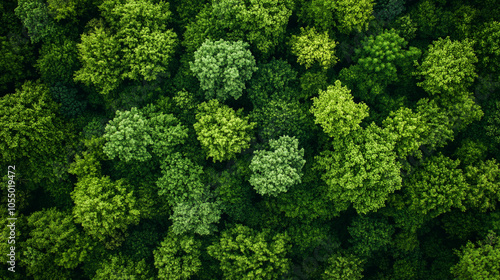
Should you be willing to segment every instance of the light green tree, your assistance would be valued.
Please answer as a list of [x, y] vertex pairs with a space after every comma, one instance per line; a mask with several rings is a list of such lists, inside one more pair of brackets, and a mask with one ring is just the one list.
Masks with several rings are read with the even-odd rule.
[[193, 125], [199, 140], [208, 157], [212, 157], [214, 162], [226, 160], [233, 158], [240, 152], [245, 149], [250, 147], [250, 142], [252, 138], [252, 133], [255, 123], [248, 122], [248, 117], [242, 117], [242, 111], [236, 112], [228, 106], [220, 104], [215, 98], [209, 101], [201, 103], [198, 107], [198, 112], [196, 115], [197, 122]]
[[428, 52], [423, 61], [418, 67], [416, 73], [424, 79], [419, 85], [430, 94], [435, 95], [452, 95], [459, 94], [466, 91], [468, 87], [472, 84], [477, 75], [475, 71], [475, 65], [478, 61], [472, 46], [473, 42], [468, 40], [460, 41], [453, 41], [448, 37], [444, 39], [440, 38], [429, 46]]
[[466, 246], [462, 247], [461, 250], [455, 252], [460, 259], [458, 263], [451, 268], [451, 273], [458, 279], [470, 280], [475, 279], [488, 280], [492, 280], [500, 278], [500, 242], [498, 237], [494, 232], [490, 232], [484, 240], [479, 241], [477, 245], [469, 241]]
[[202, 263], [200, 258], [201, 256], [201, 242], [191, 235], [176, 235], [170, 230], [167, 235], [158, 248], [154, 252], [154, 264], [158, 271], [158, 279], [178, 280], [189, 279], [197, 274], [201, 269]]
[[238, 224], [222, 232], [220, 239], [207, 248], [208, 254], [220, 262], [220, 268], [224, 275], [224, 279], [232, 280], [241, 279], [256, 279], [260, 280], [269, 279], [277, 279], [287, 271], [290, 265], [290, 261], [286, 256], [289, 246], [288, 244], [289, 240], [288, 235], [279, 233], [274, 235], [268, 230], [259, 232], [243, 225]]
[[130, 188], [122, 179], [114, 182], [108, 177], [103, 177], [99, 178], [93, 177], [84, 177], [78, 181], [71, 195], [75, 204], [73, 211], [75, 222], [81, 223], [87, 234], [105, 242], [107, 248], [113, 248], [119, 246], [123, 240], [123, 235], [129, 226], [139, 223], [140, 212], [136, 204], [136, 200]]
[[495, 159], [484, 161], [480, 161], [476, 164], [467, 166], [465, 168], [465, 178], [469, 185], [469, 188], [467, 192], [467, 197], [464, 203], [480, 210], [484, 212], [495, 209], [500, 199], [500, 167]]
[[338, 59], [335, 55], [335, 48], [337, 44], [335, 41], [330, 38], [327, 32], [321, 33], [317, 32], [315, 28], [301, 28], [301, 35], [292, 35], [291, 44], [291, 51], [298, 57], [297, 62], [306, 67], [306, 69], [310, 68], [314, 65], [317, 64], [325, 70], [335, 65]]
[[384, 131], [372, 123], [367, 129], [353, 132], [344, 138], [333, 140], [333, 150], [322, 151], [316, 158], [316, 168], [324, 173], [320, 176], [328, 185], [328, 196], [338, 211], [346, 210], [351, 204], [358, 213], [363, 214], [383, 208], [389, 195], [395, 191], [400, 189], [402, 180], [400, 173], [401, 166], [396, 160], [396, 154], [394, 150], [394, 143], [386, 136]]
[[248, 44], [241, 41], [233, 42], [221, 40], [213, 42], [207, 39], [200, 48], [194, 53], [194, 62], [190, 62], [190, 68], [200, 81], [201, 88], [206, 91], [205, 97], [208, 99], [216, 98], [222, 102], [231, 97], [238, 100], [245, 88], [245, 82], [251, 78], [253, 72], [257, 70], [254, 58], [249, 50], [247, 50]]
[[425, 135], [428, 135], [429, 127], [425, 122], [422, 116], [418, 113], [414, 113], [411, 109], [403, 107], [394, 112], [394, 110], [383, 122], [383, 128], [388, 132], [388, 136], [392, 138], [395, 143], [395, 150], [398, 157], [403, 159], [410, 155], [416, 154], [421, 145], [423, 145], [425, 139]]
[[259, 194], [264, 195], [276, 196], [280, 193], [285, 192], [292, 186], [301, 183], [302, 169], [305, 163], [304, 156], [304, 149], [298, 149], [298, 140], [294, 137], [282, 136], [278, 139], [269, 141], [271, 151], [261, 150], [254, 151], [254, 155], [250, 164], [250, 168], [253, 173], [249, 180], [250, 183]]
[[319, 91], [319, 97], [312, 98], [313, 104], [311, 111], [315, 117], [315, 123], [321, 125], [325, 133], [332, 137], [341, 137], [345, 136], [351, 132], [361, 128], [359, 125], [364, 118], [368, 116], [368, 106], [363, 103], [356, 104], [353, 100], [353, 96], [349, 93], [351, 92], [346, 86], [342, 86], [340, 81], [338, 79], [333, 86], [329, 86], [326, 91]]

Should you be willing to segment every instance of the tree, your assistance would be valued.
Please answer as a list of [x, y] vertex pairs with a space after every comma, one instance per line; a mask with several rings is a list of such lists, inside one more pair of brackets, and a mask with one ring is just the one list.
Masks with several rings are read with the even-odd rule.
[[224, 279], [276, 279], [287, 271], [290, 265], [290, 261], [285, 257], [289, 248], [287, 235], [279, 233], [274, 235], [268, 230], [260, 232], [240, 224], [236, 225], [222, 232], [220, 239], [207, 248], [208, 254], [220, 262], [220, 268], [224, 275]]
[[341, 137], [345, 136], [351, 132], [360, 129], [359, 125], [364, 118], [368, 116], [368, 106], [363, 103], [356, 104], [353, 100], [353, 96], [349, 94], [351, 92], [346, 86], [342, 86], [340, 81], [338, 79], [333, 86], [329, 86], [326, 91], [319, 91], [319, 97], [312, 98], [313, 104], [311, 111], [315, 117], [315, 123], [321, 125], [325, 133], [332, 137]]
[[400, 37], [394, 29], [387, 30], [376, 36], [370, 36], [363, 40], [359, 49], [355, 49], [358, 58], [357, 60], [358, 64], [368, 73], [376, 75], [378, 79], [383, 81], [387, 84], [398, 80], [397, 71], [396, 66], [404, 65], [404, 61], [412, 61], [420, 56], [420, 50], [414, 47], [410, 47], [409, 50], [404, 50], [408, 43], [404, 38]]
[[465, 210], [463, 202], [467, 194], [468, 186], [463, 173], [461, 169], [457, 168], [460, 164], [459, 160], [454, 161], [440, 154], [438, 154], [425, 160], [422, 166], [415, 171], [405, 182], [406, 201], [410, 210], [420, 215], [427, 215], [432, 219], [446, 212], [450, 211], [452, 207]]
[[395, 191], [400, 189], [402, 180], [400, 173], [401, 166], [396, 160], [396, 154], [394, 150], [394, 143], [390, 141], [381, 128], [371, 124], [367, 129], [354, 132], [346, 137], [333, 141], [333, 150], [322, 151], [316, 158], [316, 168], [324, 173], [320, 176], [328, 185], [328, 195], [338, 211], [346, 210], [351, 204], [359, 214], [364, 214], [384, 207], [389, 195]]
[[467, 192], [467, 197], [464, 203], [485, 212], [486, 211], [495, 209], [500, 199], [500, 168], [495, 159], [484, 161], [479, 161], [478, 164], [466, 166], [465, 171], [465, 178], [469, 185], [469, 188]]
[[363, 261], [354, 255], [350, 254], [343, 254], [337, 253], [330, 257], [327, 261], [328, 265], [323, 274], [321, 279], [330, 280], [341, 280], [346, 279], [359, 280], [363, 278], [362, 271], [363, 273]]
[[498, 236], [494, 233], [490, 232], [485, 240], [479, 241], [477, 245], [469, 241], [466, 246], [463, 246], [460, 251], [455, 251], [455, 252], [461, 260], [451, 268], [451, 273], [459, 279], [480, 279], [489, 280], [498, 279], [500, 276], [500, 252]]
[[301, 28], [300, 36], [292, 35], [291, 44], [291, 51], [298, 57], [296, 61], [307, 69], [316, 64], [316, 63], [325, 70], [335, 65], [338, 59], [335, 55], [334, 49], [337, 43], [334, 40], [330, 39], [327, 32], [321, 33], [316, 32], [315, 27], [306, 29]]
[[252, 136], [251, 132], [256, 123], [248, 123], [248, 117], [242, 117], [242, 111], [236, 112], [228, 106], [220, 104], [215, 98], [209, 101], [201, 103], [198, 107], [198, 112], [196, 115], [197, 122], [193, 125], [198, 137], [197, 137], [205, 151], [208, 157], [212, 157], [214, 162], [226, 160], [234, 158], [236, 154], [249, 147]]
[[222, 102], [226, 100], [230, 97], [236, 99], [240, 98], [245, 87], [245, 82], [251, 78], [253, 72], [257, 70], [255, 66], [255, 61], [250, 51], [246, 49], [249, 45], [241, 41], [233, 42], [225, 41], [222, 39], [214, 42], [207, 39], [200, 48], [194, 53], [194, 62], [190, 63], [190, 68], [200, 81], [201, 88], [206, 91], [206, 99], [216, 98]]
[[158, 279], [178, 280], [189, 279], [199, 273], [202, 265], [200, 258], [201, 254], [201, 242], [191, 235], [176, 235], [170, 230], [167, 235], [158, 248], [154, 252], [154, 264], [158, 271]]
[[355, 1], [351, 0], [332, 1], [324, 0], [313, 0], [313, 1], [303, 6], [301, 13], [299, 15], [301, 16], [300, 20], [313, 25], [320, 31], [328, 31], [336, 27], [341, 33], [348, 34], [354, 32], [360, 32], [365, 31], [368, 27], [369, 22], [373, 19], [373, 8], [374, 4], [372, 0]]
[[165, 2], [155, 4], [151, 1], [141, 1], [131, 0], [123, 1], [107, 0], [100, 7], [102, 15], [110, 27], [104, 28], [98, 25], [88, 34], [82, 34], [81, 42], [78, 46], [80, 59], [83, 67], [75, 73], [75, 81], [80, 81], [88, 86], [93, 85], [98, 89], [101, 94], [108, 94], [116, 90], [123, 80], [127, 79], [139, 81], [153, 81], [166, 72], [177, 45], [177, 36], [171, 29], [166, 28], [170, 17], [169, 4]]
[[40, 52], [40, 56], [37, 61], [36, 66], [41, 76], [43, 81], [49, 85], [54, 85], [59, 82], [66, 83], [71, 83], [73, 80], [73, 74], [80, 66], [78, 59], [78, 54], [76, 46], [76, 43], [68, 38], [63, 37], [49, 43], [43, 44]]
[[195, 233], [201, 235], [209, 235], [218, 230], [214, 224], [220, 220], [221, 216], [220, 204], [217, 202], [211, 202], [200, 200], [192, 201], [181, 202], [175, 206], [173, 210], [174, 212], [169, 219], [173, 221], [172, 230], [175, 234], [180, 235], [187, 233]]
[[146, 150], [147, 146], [152, 145], [153, 141], [150, 135], [150, 130], [146, 119], [141, 112], [134, 107], [129, 111], [117, 111], [114, 119], [109, 122], [105, 129], [104, 137], [106, 141], [103, 151], [112, 159], [118, 156], [122, 160], [127, 162], [133, 159], [141, 161], [145, 161], [151, 159], [151, 154]]
[[99, 178], [95, 177], [86, 177], [79, 179], [74, 190], [71, 194], [75, 204], [73, 211], [75, 222], [80, 223], [88, 234], [106, 243], [106, 247], [111, 248], [119, 246], [123, 240], [122, 237], [129, 225], [137, 224], [139, 221], [140, 212], [132, 191], [129, 191], [130, 187], [122, 180], [112, 181], [107, 176]]
[[[73, 218], [70, 214], [59, 211], [53, 208], [35, 212], [30, 214], [27, 221], [31, 229], [29, 237], [23, 245], [25, 252], [21, 261], [26, 268], [29, 275], [46, 279], [50, 279], [51, 271], [55, 274], [55, 270], [61, 270], [67, 273], [69, 269], [74, 269], [87, 258], [93, 248], [96, 244], [87, 236], [77, 228], [73, 222]], [[47, 269], [49, 266], [56, 269]]]
[[117, 254], [109, 257], [106, 261], [102, 263], [101, 267], [96, 271], [95, 276], [91, 279], [102, 280], [108, 279], [110, 280], [129, 279], [146, 280], [150, 280], [154, 279], [153, 273], [149, 268], [144, 260], [139, 261], [137, 262], [121, 254]]
[[429, 46], [428, 53], [421, 64], [417, 68], [417, 74], [425, 79], [417, 84], [432, 95], [443, 95], [452, 96], [466, 91], [469, 86], [473, 83], [475, 77], [477, 77], [474, 64], [478, 62], [472, 46], [472, 41], [467, 40], [461, 41], [453, 41], [448, 36], [444, 39], [440, 38]]
[[249, 180], [250, 183], [259, 194], [264, 195], [276, 196], [280, 193], [285, 192], [292, 186], [301, 183], [302, 169], [305, 163], [304, 156], [304, 149], [298, 149], [298, 140], [294, 137], [282, 136], [277, 140], [270, 140], [269, 144], [272, 151], [260, 150], [254, 151], [254, 156], [250, 164], [250, 168], [253, 173]]
[[476, 51], [478, 58], [480, 67], [478, 67], [478, 71], [483, 72], [489, 72], [497, 74], [498, 81], [500, 81], [500, 74], [499, 70], [500, 64], [498, 61], [500, 61], [500, 22], [496, 21], [492, 21], [490, 22], [486, 22], [482, 28], [480, 28], [480, 32], [477, 32], [474, 37], [476, 43], [474, 46], [474, 50]]
[[202, 167], [194, 163], [188, 158], [184, 157], [179, 153], [174, 153], [174, 154], [167, 156], [161, 165], [162, 175], [156, 183], [159, 189], [158, 194], [164, 197], [167, 204], [173, 207], [183, 202], [198, 201], [204, 195], [205, 187], [202, 181], [202, 177], [203, 171]]
[[32, 43], [37, 43], [41, 41], [48, 41], [53, 39], [57, 37], [61, 31], [58, 28], [56, 24], [50, 16], [47, 5], [43, 1], [39, 0], [20, 0], [15, 11], [16, 15], [22, 22], [28, 31]]
[[424, 135], [428, 135], [429, 128], [420, 114], [414, 113], [411, 109], [403, 107], [396, 111], [391, 112], [389, 116], [383, 121], [383, 127], [394, 140], [395, 144], [395, 150], [398, 157], [403, 159], [418, 152], [418, 150], [425, 140]]
[[144, 161], [151, 159], [151, 152], [160, 157], [166, 156], [176, 145], [184, 143], [187, 133], [187, 128], [182, 125], [173, 115], [160, 113], [155, 106], [149, 106], [141, 110], [134, 107], [129, 111], [117, 111], [115, 118], [106, 125], [104, 137], [107, 140], [103, 150], [112, 160], [117, 157], [126, 162], [130, 162], [131, 160]]
[[184, 43], [187, 47], [187, 51], [191, 52], [197, 49], [207, 39], [213, 40], [222, 39], [234, 41], [240, 40], [248, 42], [252, 47], [252, 53], [257, 52], [265, 57], [269, 57], [284, 38], [288, 20], [292, 13], [293, 5], [293, 1], [287, 0], [283, 1], [271, 0], [258, 1], [256, 0], [246, 0], [242, 1], [232, 0], [218, 0], [207, 6], [198, 14], [195, 20], [186, 27], [186, 31], [184, 35], [185, 39]]

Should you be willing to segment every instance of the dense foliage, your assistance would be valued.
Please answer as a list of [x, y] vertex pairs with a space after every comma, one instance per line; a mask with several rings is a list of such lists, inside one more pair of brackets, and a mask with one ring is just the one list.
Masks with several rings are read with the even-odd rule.
[[0, 279], [145, 279], [266, 279], [430, 280], [473, 279], [500, 280], [500, 6], [497, 0], [62, 0], [5, 0], [0, 3], [0, 156], [2, 185], [0, 197]]

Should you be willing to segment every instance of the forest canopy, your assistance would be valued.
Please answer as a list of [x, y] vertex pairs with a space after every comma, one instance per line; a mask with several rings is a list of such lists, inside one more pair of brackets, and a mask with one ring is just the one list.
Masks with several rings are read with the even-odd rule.
[[249, 279], [444, 280], [461, 279], [499, 280], [500, 264], [500, 6], [497, 0], [38, 0], [7, 0], [0, 2], [0, 140], [1, 204], [0, 279], [149, 279]]

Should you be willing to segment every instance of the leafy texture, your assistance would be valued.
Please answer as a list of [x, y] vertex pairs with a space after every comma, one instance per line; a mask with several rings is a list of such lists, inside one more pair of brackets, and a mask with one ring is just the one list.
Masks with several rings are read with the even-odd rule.
[[187, 233], [195, 233], [201, 235], [208, 235], [217, 230], [215, 223], [217, 223], [220, 219], [221, 214], [220, 205], [218, 202], [203, 202], [199, 200], [195, 201], [182, 202], [176, 205], [173, 210], [174, 212], [170, 218], [173, 221], [172, 230], [175, 234], [180, 235]]
[[102, 241], [106, 242], [107, 247], [112, 248], [120, 245], [122, 236], [129, 226], [138, 223], [140, 214], [133, 192], [129, 191], [130, 187], [121, 180], [114, 182], [107, 177], [95, 178], [97, 177], [85, 177], [80, 179], [71, 195], [75, 203], [73, 210], [73, 214], [77, 223], [81, 223], [86, 232], [90, 235]]
[[241, 41], [233, 42], [221, 40], [214, 42], [207, 40], [203, 44], [194, 54], [195, 59], [193, 63], [190, 63], [190, 68], [200, 81], [201, 88], [206, 91], [205, 97], [208, 99], [216, 98], [222, 102], [231, 97], [235, 99], [240, 98], [245, 87], [245, 82], [252, 78], [252, 73], [256, 70], [255, 61], [250, 51], [246, 49], [249, 45]]
[[197, 123], [194, 124], [194, 128], [197, 134], [198, 138], [208, 157], [212, 157], [214, 162], [226, 160], [233, 158], [244, 149], [250, 147], [249, 141], [253, 138], [251, 133], [256, 123], [248, 123], [248, 117], [241, 117], [241, 111], [236, 112], [228, 106], [219, 104], [217, 100], [213, 99], [198, 106], [198, 112], [196, 115]]
[[273, 235], [267, 230], [262, 232], [258, 232], [240, 224], [238, 224], [233, 227], [221, 233], [220, 240], [207, 248], [209, 255], [220, 261], [220, 268], [224, 275], [224, 279], [277, 279], [288, 270], [290, 264], [286, 256], [288, 248], [288, 237], [284, 234], [279, 234]]
[[323, 172], [322, 178], [328, 186], [329, 197], [335, 205], [338, 210], [346, 210], [351, 203], [358, 213], [363, 214], [374, 211], [385, 206], [385, 202], [390, 194], [401, 188], [400, 165], [396, 160], [396, 155], [394, 151], [394, 144], [387, 139], [381, 129], [372, 124], [366, 129], [353, 134], [345, 138], [333, 142], [334, 151], [327, 150], [321, 153], [316, 159], [317, 168]]
[[317, 63], [321, 67], [326, 70], [336, 64], [337, 60], [334, 49], [336, 45], [336, 42], [329, 38], [328, 32], [320, 33], [316, 32], [315, 28], [306, 29], [302, 28], [299, 36], [293, 35], [291, 41], [292, 47], [291, 49], [293, 54], [297, 55], [297, 62], [307, 68], [309, 68]]
[[200, 271], [202, 263], [200, 259], [201, 253], [201, 242], [190, 235], [183, 235], [179, 236], [170, 231], [158, 248], [154, 252], [155, 261], [154, 263], [159, 272], [158, 275], [158, 279], [178, 280], [189, 279], [194, 276]]
[[276, 196], [280, 193], [285, 192], [292, 186], [301, 182], [302, 168], [305, 164], [304, 155], [304, 149], [298, 149], [298, 140], [293, 137], [283, 136], [276, 140], [270, 140], [269, 144], [272, 151], [258, 150], [254, 152], [254, 156], [250, 164], [250, 168], [253, 173], [249, 181], [250, 183], [259, 194], [264, 195]]
[[363, 103], [356, 104], [353, 100], [353, 96], [349, 93], [351, 92], [346, 86], [342, 86], [340, 81], [337, 80], [334, 86], [329, 86], [326, 91], [320, 91], [319, 97], [313, 97], [313, 106], [310, 108], [315, 117], [315, 123], [321, 125], [325, 133], [326, 133], [331, 137], [341, 137], [345, 136], [351, 132], [360, 129], [359, 123], [368, 115], [368, 107]]
[[477, 75], [475, 71], [475, 64], [478, 60], [472, 47], [472, 42], [467, 40], [463, 41], [453, 41], [448, 37], [444, 39], [440, 38], [429, 47], [428, 54], [422, 63], [418, 67], [418, 73], [425, 80], [417, 84], [432, 95], [438, 94], [453, 95], [465, 91], [472, 83]]

